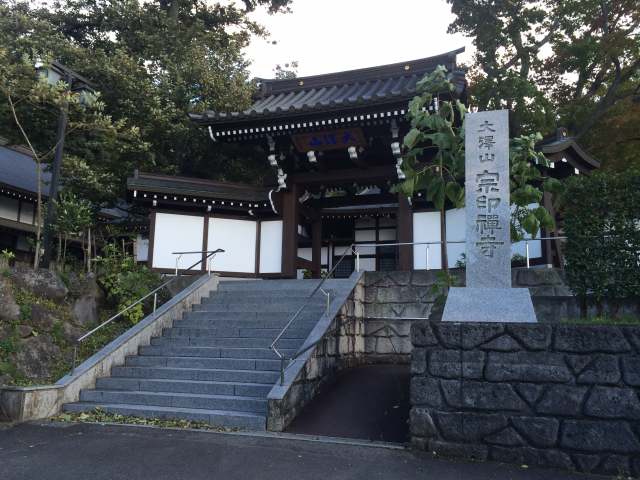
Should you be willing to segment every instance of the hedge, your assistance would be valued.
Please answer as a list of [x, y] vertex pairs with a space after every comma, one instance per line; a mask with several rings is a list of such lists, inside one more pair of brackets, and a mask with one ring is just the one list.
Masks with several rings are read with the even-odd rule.
[[583, 300], [583, 316], [586, 312], [586, 302], [590, 298], [596, 303], [600, 316], [605, 302], [613, 306], [611, 313], [615, 318], [620, 301], [640, 297], [640, 170], [621, 173], [598, 172], [590, 176], [571, 177], [566, 184], [564, 207], [564, 227], [567, 240], [565, 255], [567, 281], [573, 292]]

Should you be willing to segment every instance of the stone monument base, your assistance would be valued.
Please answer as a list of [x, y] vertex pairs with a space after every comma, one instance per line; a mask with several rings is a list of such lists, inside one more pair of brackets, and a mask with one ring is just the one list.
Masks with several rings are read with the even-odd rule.
[[530, 294], [528, 288], [478, 288], [452, 287], [449, 291], [441, 321], [456, 322], [509, 322], [536, 323], [537, 321]]

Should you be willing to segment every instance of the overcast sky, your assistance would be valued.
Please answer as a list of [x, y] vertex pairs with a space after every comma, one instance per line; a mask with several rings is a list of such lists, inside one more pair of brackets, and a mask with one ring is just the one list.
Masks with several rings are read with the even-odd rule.
[[257, 77], [272, 78], [274, 66], [295, 60], [299, 62], [298, 75], [305, 76], [386, 64], [425, 57], [442, 53], [465, 46], [467, 51], [458, 57], [459, 61], [469, 61], [472, 47], [470, 40], [459, 34], [453, 35], [447, 33], [447, 27], [454, 17], [446, 0], [294, 0], [291, 7], [293, 12], [289, 14], [268, 15], [262, 10], [254, 12], [251, 17], [267, 27], [271, 34], [268, 40], [254, 39], [246, 54], [252, 61], [251, 73]]

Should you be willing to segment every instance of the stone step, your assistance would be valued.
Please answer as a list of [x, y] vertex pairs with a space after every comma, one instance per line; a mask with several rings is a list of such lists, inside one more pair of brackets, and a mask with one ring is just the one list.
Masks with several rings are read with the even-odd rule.
[[[139, 354], [143, 356], [152, 355], [150, 356], [195, 357], [218, 358], [234, 358], [257, 359], [276, 359], [278, 358], [270, 348], [236, 348], [202, 347], [176, 346], [153, 346], [140, 347]], [[294, 354], [296, 350], [292, 349], [283, 349], [282, 352], [287, 356]]]
[[266, 384], [239, 382], [225, 382], [182, 380], [129, 378], [121, 377], [106, 377], [104, 378], [99, 378], [96, 383], [96, 388], [100, 390], [118, 390], [185, 393], [215, 395], [234, 395], [238, 396], [266, 398], [266, 397], [273, 385]]
[[194, 409], [221, 410], [266, 414], [267, 398], [260, 398], [229, 395], [213, 395], [186, 393], [168, 392], [136, 391], [107, 390], [82, 390], [80, 394], [80, 402], [87, 402], [138, 405], [145, 405]]
[[[304, 304], [296, 302], [264, 303], [266, 304], [254, 303], [248, 303], [240, 299], [233, 303], [205, 303], [193, 305], [192, 311], [196, 312], [227, 313], [252, 313], [261, 314], [270, 313], [279, 314], [285, 316], [289, 316], [297, 311]], [[315, 312], [323, 312], [326, 302], [315, 302], [305, 307], [304, 311]]]
[[98, 407], [107, 412], [128, 416], [133, 416], [147, 418], [178, 419], [202, 422], [221, 427], [254, 430], [266, 430], [266, 416], [253, 413], [218, 410], [194, 409], [185, 408], [119, 404], [77, 402], [63, 405], [63, 410], [71, 412], [85, 412], [93, 410]]
[[213, 313], [254, 313], [258, 314], [265, 313], [276, 313], [286, 317], [290, 315], [298, 309], [301, 306], [297, 304], [267, 304], [261, 305], [257, 304], [237, 303], [226, 304], [220, 303], [208, 303], [202, 304], [193, 305], [193, 312], [199, 312], [203, 311]]
[[272, 386], [279, 377], [279, 372], [275, 371], [252, 370], [215, 369], [193, 368], [146, 367], [124, 366], [119, 367], [113, 367], [111, 372], [113, 377], [139, 378], [146, 379], [162, 379], [183, 380], [206, 381], [234, 382], [267, 384]]
[[125, 366], [130, 366], [180, 368], [222, 369], [254, 370], [269, 371], [280, 370], [280, 361], [273, 359], [250, 359], [228, 358], [177, 357], [161, 356], [128, 356], [125, 360]]
[[[229, 337], [217, 337], [213, 336], [207, 337], [192, 337], [165, 336], [161, 337], [155, 337], [151, 339], [151, 346], [182, 346], [205, 347], [244, 348], [268, 348], [272, 342], [274, 338], [251, 338]], [[304, 338], [292, 339], [282, 338], [278, 343], [279, 346], [286, 349], [292, 349], [297, 350], [303, 342]]]
[[[173, 324], [173, 328], [206, 328], [211, 329], [224, 328], [268, 328], [281, 329], [289, 322], [290, 318], [285, 318], [274, 320], [238, 320], [234, 321], [224, 320], [220, 320], [215, 318], [203, 319], [194, 319], [190, 318], [186, 320], [176, 320]], [[293, 325], [300, 329], [311, 329], [318, 321], [311, 321], [300, 318], [296, 318]]]
[[[276, 304], [285, 301], [295, 302], [302, 304], [308, 300], [311, 292], [290, 292], [285, 295], [278, 294], [274, 295], [273, 292], [265, 291], [238, 291], [236, 292], [214, 292], [208, 297], [202, 298], [201, 303], [214, 303], [236, 301], [241, 299], [253, 302], [257, 302], [272, 303]], [[313, 296], [313, 301], [317, 297], [324, 301], [325, 296], [317, 293]]]
[[[138, 355], [126, 357], [123, 366], [112, 367], [110, 377], [97, 380], [95, 389], [81, 390], [80, 402], [64, 405], [66, 411], [84, 411], [99, 407], [121, 415], [196, 420], [227, 427], [264, 430], [266, 425], [267, 396], [280, 377], [281, 361], [269, 347], [273, 340], [302, 305], [306, 307], [277, 345], [285, 356], [291, 356], [297, 351], [326, 310], [326, 297], [320, 293], [308, 298], [320, 280], [246, 281], [221, 282], [219, 290], [195, 305], [170, 327], [163, 329], [162, 336], [152, 338], [149, 346], [140, 346]], [[352, 288], [352, 282], [328, 280], [323, 288], [332, 291], [334, 298], [345, 291], [342, 286]]]
[[308, 291], [310, 294], [316, 286], [320, 283], [320, 280], [301, 280], [292, 279], [288, 280], [281, 280], [271, 281], [267, 280], [257, 281], [220, 281], [218, 288], [218, 292], [235, 291], [295, 291]]
[[[163, 336], [168, 337], [227, 337], [250, 338], [261, 338], [273, 340], [281, 332], [282, 328], [246, 328], [229, 326], [218, 328], [186, 328], [182, 327], [163, 329]], [[305, 339], [311, 330], [307, 329], [289, 328], [285, 333], [283, 338]]]
[[[281, 320], [285, 321], [291, 318], [296, 312], [210, 312], [204, 310], [185, 312], [181, 320], [187, 320], [194, 319], [198, 320], [207, 319], [213, 319], [228, 322], [234, 322], [244, 320]], [[317, 321], [324, 312], [324, 309], [320, 310], [310, 310], [304, 309], [298, 316], [299, 320]]]

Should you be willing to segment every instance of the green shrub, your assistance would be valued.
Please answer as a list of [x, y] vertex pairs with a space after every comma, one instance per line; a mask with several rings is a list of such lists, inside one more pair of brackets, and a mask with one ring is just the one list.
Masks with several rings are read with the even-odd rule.
[[[109, 244], [104, 248], [103, 256], [98, 258], [99, 271], [97, 279], [107, 293], [107, 298], [119, 311], [124, 309], [161, 284], [160, 276], [143, 265], [139, 265], [132, 256], [124, 252], [115, 244]], [[145, 315], [145, 305], [140, 303], [122, 315], [133, 324], [139, 322]], [[146, 305], [152, 302], [151, 297]]]
[[5, 249], [0, 252], [0, 260], [3, 260], [8, 266], [15, 258], [15, 253], [7, 249]]
[[640, 297], [640, 171], [635, 170], [619, 174], [599, 172], [587, 177], [580, 176], [569, 179], [563, 204], [565, 233], [568, 238], [565, 252], [567, 281], [573, 292], [582, 299], [582, 313], [586, 315], [586, 299], [591, 296], [598, 307], [598, 316], [603, 316], [603, 306], [605, 301], [614, 306], [610, 316], [617, 316], [617, 307], [622, 300]]

